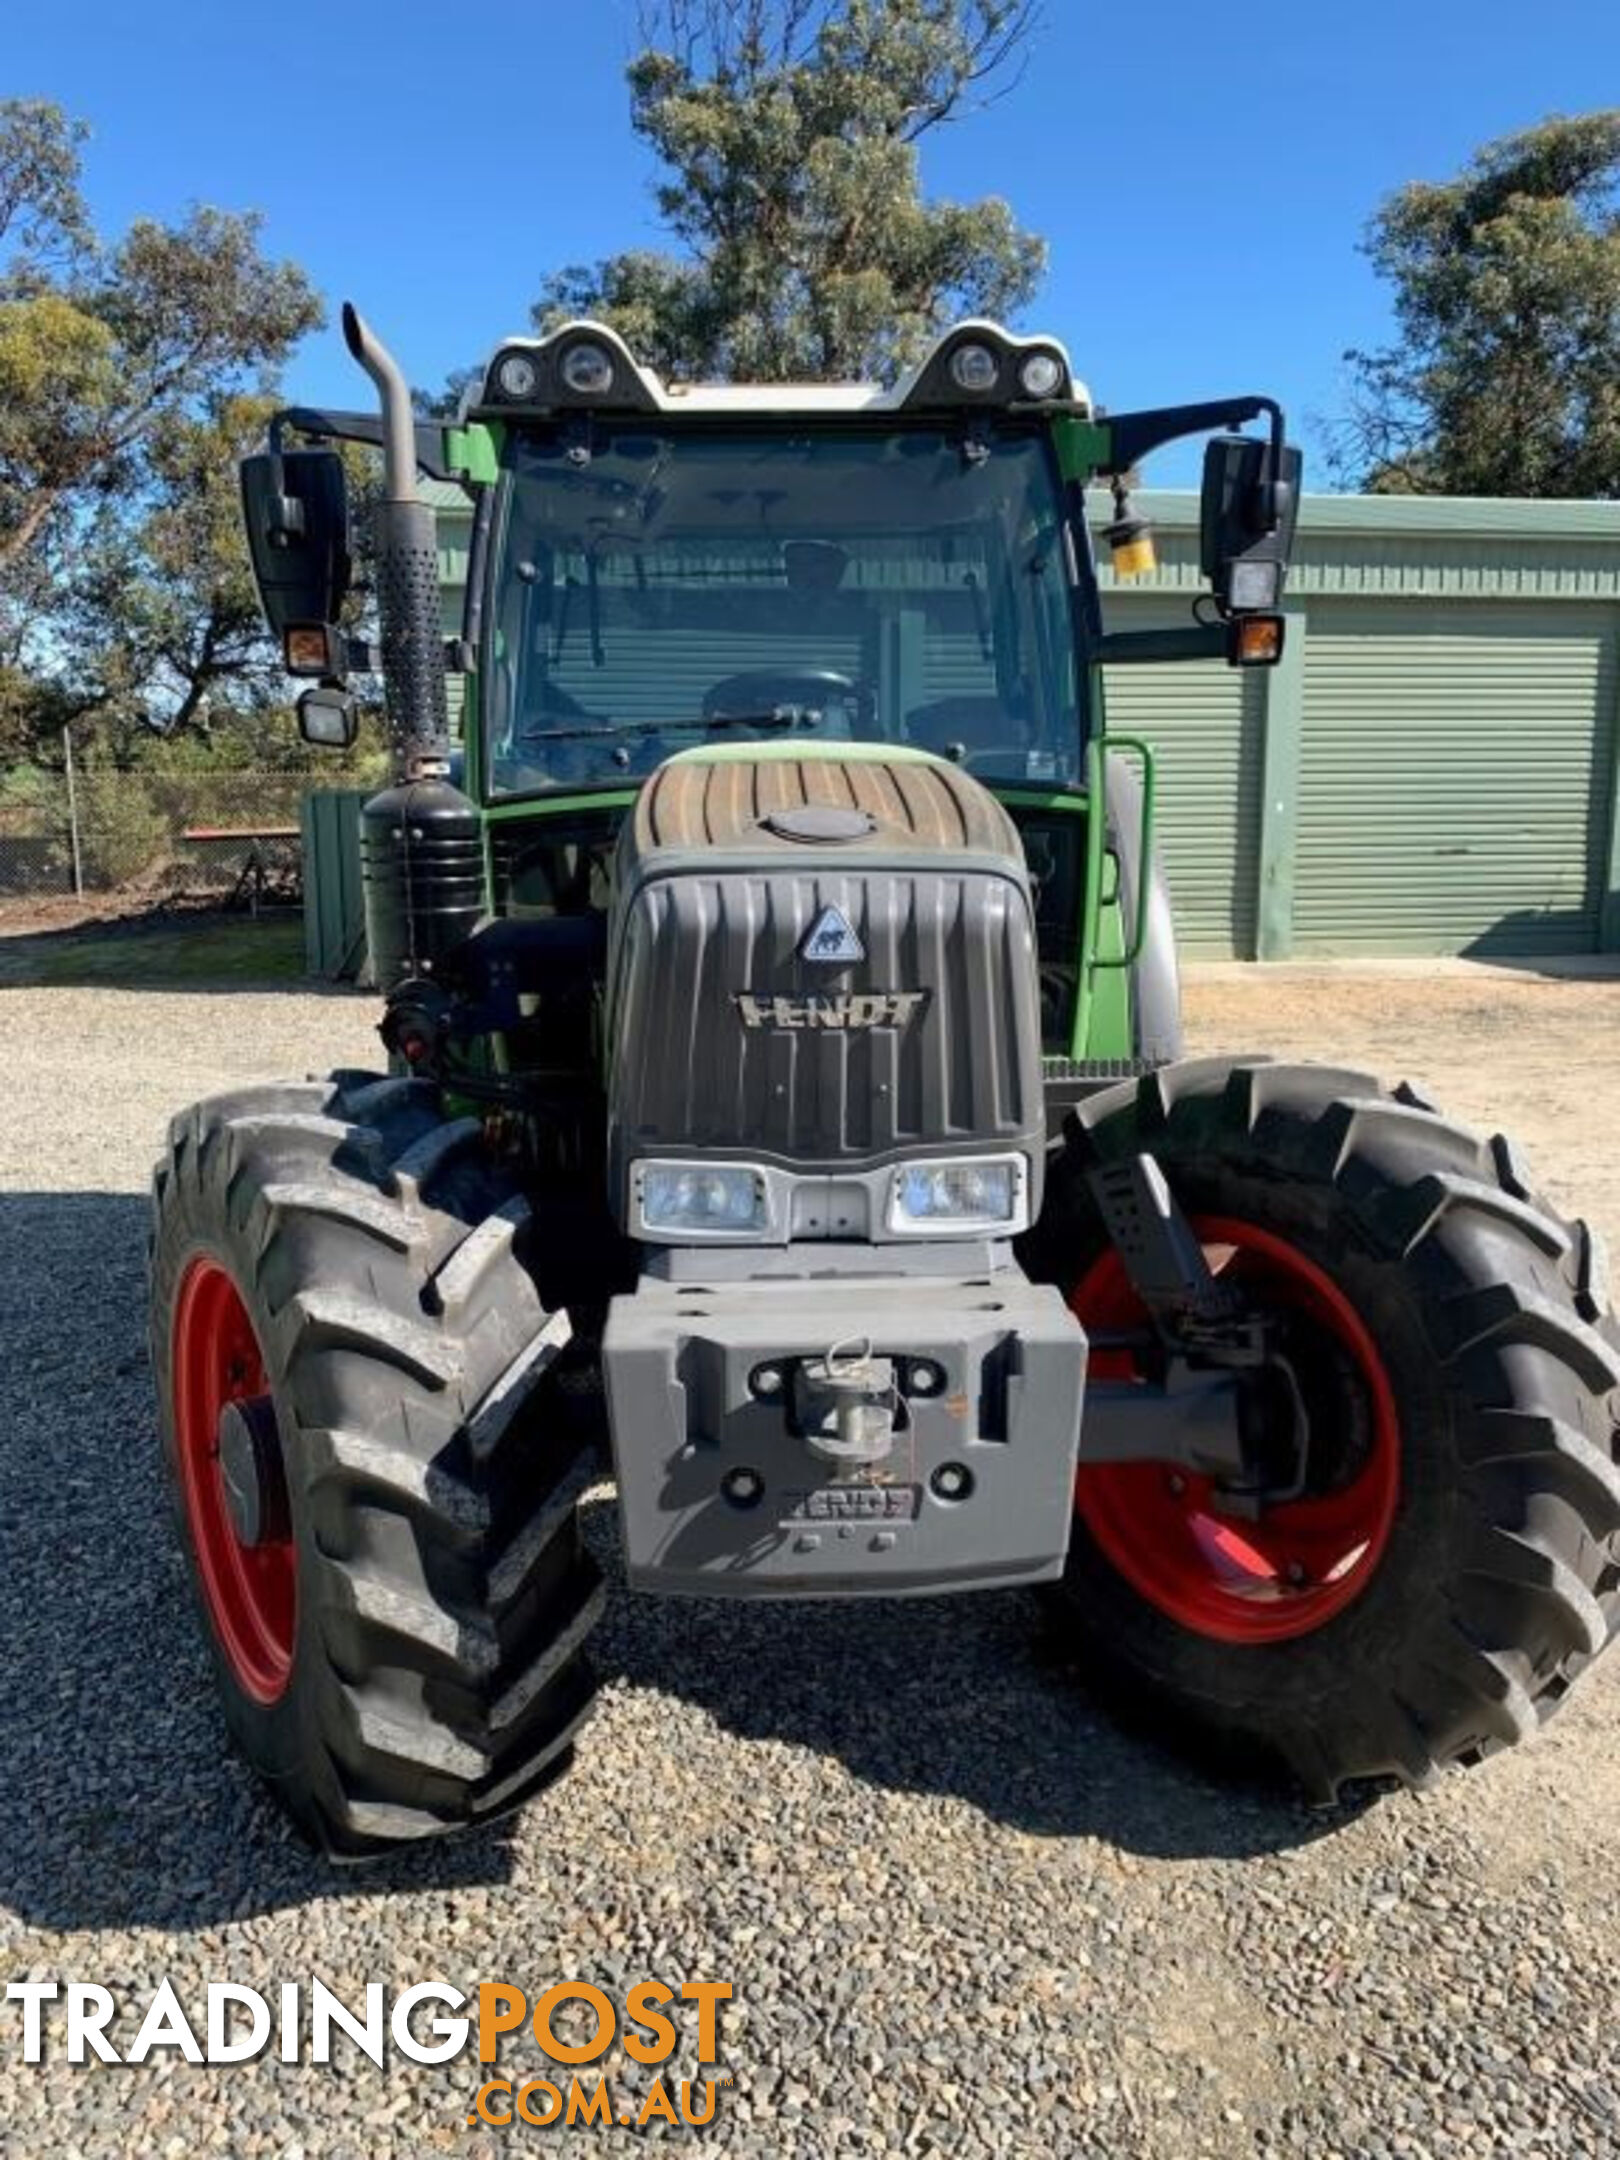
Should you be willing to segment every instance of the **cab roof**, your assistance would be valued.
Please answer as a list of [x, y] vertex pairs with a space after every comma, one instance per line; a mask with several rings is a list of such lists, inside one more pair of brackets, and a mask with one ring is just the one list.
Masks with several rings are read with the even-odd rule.
[[1091, 416], [1090, 392], [1074, 375], [1065, 346], [1049, 336], [1019, 337], [989, 319], [971, 318], [941, 335], [920, 362], [890, 387], [869, 383], [785, 383], [752, 385], [667, 382], [638, 362], [616, 330], [590, 319], [571, 321], [543, 337], [504, 339], [462, 401], [462, 420], [553, 416], [573, 411], [603, 413], [849, 415], [929, 411], [1057, 410]]

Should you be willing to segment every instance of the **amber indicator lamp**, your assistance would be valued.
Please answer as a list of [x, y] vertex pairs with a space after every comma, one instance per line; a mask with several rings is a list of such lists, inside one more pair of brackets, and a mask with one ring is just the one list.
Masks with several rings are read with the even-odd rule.
[[327, 630], [324, 625], [304, 626], [287, 627], [283, 635], [284, 664], [289, 672], [323, 674], [329, 671], [329, 642]]
[[1285, 622], [1281, 614], [1254, 614], [1236, 618], [1230, 626], [1231, 656], [1235, 664], [1242, 666], [1273, 666], [1281, 659], [1284, 643]]
[[1152, 573], [1158, 565], [1151, 521], [1134, 509], [1126, 483], [1116, 479], [1113, 484], [1114, 518], [1103, 530], [1103, 537], [1108, 544], [1113, 571], [1121, 578], [1132, 578]]

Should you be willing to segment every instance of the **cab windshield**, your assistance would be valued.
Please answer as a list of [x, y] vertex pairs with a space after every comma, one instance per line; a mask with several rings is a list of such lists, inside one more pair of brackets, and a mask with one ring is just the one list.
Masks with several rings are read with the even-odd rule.
[[880, 433], [792, 424], [742, 434], [629, 423], [596, 424], [588, 437], [526, 435], [516, 440], [495, 559], [495, 609], [485, 661], [486, 769], [495, 796], [626, 783], [676, 751], [703, 742], [854, 739], [913, 745], [949, 757], [983, 778], [1062, 785], [1078, 778], [1081, 720], [1060, 482], [1044, 435], [1010, 428], [967, 439], [961, 427]]

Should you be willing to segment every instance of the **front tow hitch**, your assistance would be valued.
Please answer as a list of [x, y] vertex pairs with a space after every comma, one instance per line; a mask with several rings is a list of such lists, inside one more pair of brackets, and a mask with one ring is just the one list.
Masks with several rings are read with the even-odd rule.
[[822, 1357], [801, 1360], [794, 1364], [792, 1390], [794, 1419], [801, 1437], [813, 1452], [837, 1463], [875, 1463], [891, 1453], [903, 1410], [893, 1359], [874, 1356], [869, 1339], [856, 1343], [833, 1344]]

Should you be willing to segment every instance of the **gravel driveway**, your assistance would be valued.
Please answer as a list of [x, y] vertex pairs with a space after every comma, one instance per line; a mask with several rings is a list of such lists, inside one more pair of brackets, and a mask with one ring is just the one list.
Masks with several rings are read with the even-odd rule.
[[[100, 1979], [139, 2008], [164, 1974], [190, 2009], [211, 1977], [259, 1987], [318, 1974], [350, 2001], [368, 1981], [591, 1978], [613, 1995], [645, 1976], [734, 1980], [720, 2067], [735, 2073], [711, 2131], [667, 2133], [695, 2152], [1142, 2155], [1620, 2154], [1620, 1655], [1602, 1665], [1539, 1744], [1436, 1792], [1326, 1816], [1208, 1782], [1114, 1727], [1036, 1654], [1027, 1600], [1014, 1594], [881, 1608], [670, 1606], [619, 1596], [600, 1639], [607, 1689], [573, 1775], [511, 1827], [345, 1875], [307, 1857], [228, 1755], [163, 1508], [143, 1340], [144, 1177], [167, 1109], [234, 1080], [371, 1058], [369, 1002], [339, 997], [21, 990], [0, 993], [9, 1112], [0, 1135], [1, 1615], [6, 1657], [0, 1717], [0, 1933], [7, 1978]], [[1200, 1047], [1266, 1045], [1408, 1074], [1466, 1118], [1507, 1110], [1553, 1193], [1620, 1233], [1620, 983], [1453, 969], [1204, 971], [1189, 998]], [[536, 2136], [467, 2127], [473, 2063], [378, 2070], [343, 2045], [336, 2066], [27, 2068], [14, 2006], [0, 2004], [0, 2151], [20, 2155], [490, 2155]], [[539, 2150], [612, 2149], [630, 2131], [551, 2132]], [[612, 1564], [612, 1513], [592, 1502], [592, 1535]]]

